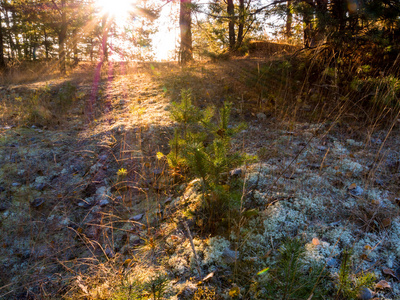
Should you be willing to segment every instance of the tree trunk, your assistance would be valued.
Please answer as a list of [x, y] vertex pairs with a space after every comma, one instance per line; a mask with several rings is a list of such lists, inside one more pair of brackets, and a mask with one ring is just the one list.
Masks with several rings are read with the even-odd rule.
[[192, 0], [180, 0], [180, 33], [181, 37], [180, 50], [180, 61], [182, 65], [184, 65], [189, 62], [193, 60], [192, 45], [191, 19], [191, 9], [190, 5]]
[[236, 49], [240, 47], [243, 41], [244, 36], [244, 32], [245, 14], [245, 9], [244, 0], [239, 0], [239, 21], [238, 32], [237, 43], [235, 47]]
[[102, 19], [102, 30], [103, 34], [102, 37], [102, 54], [101, 61], [108, 61], [108, 27], [109, 29], [108, 22], [108, 14], [105, 14]]
[[288, 0], [287, 2], [286, 15], [286, 35], [289, 40], [292, 36], [292, 23], [293, 19], [292, 8], [292, 0]]
[[47, 61], [49, 58], [49, 44], [46, 30], [45, 28], [43, 29], [44, 33], [44, 39], [45, 53], [45, 57]]
[[233, 0], [227, 0], [227, 12], [229, 19], [229, 26], [228, 24], [229, 32], [229, 48], [231, 51], [235, 49], [236, 42], [235, 35], [235, 27], [234, 29], [235, 22], [234, 18], [235, 16], [234, 9], [234, 5]]
[[60, 73], [65, 75], [66, 71], [66, 58], [65, 43], [67, 32], [67, 26], [66, 13], [65, 8], [66, 0], [61, 0], [61, 17], [62, 21], [61, 22], [61, 26], [59, 34], [59, 61]]
[[12, 30], [14, 34], [15, 44], [16, 49], [17, 51], [17, 55], [18, 59], [22, 59], [23, 57], [22, 51], [22, 47], [20, 42], [19, 33], [20, 30], [17, 29], [18, 27], [16, 13], [15, 15], [14, 9], [12, 12], [13, 28]]
[[339, 0], [332, 0], [331, 4], [333, 17], [336, 22], [334, 25], [337, 29], [339, 33], [343, 32], [345, 28], [346, 24], [346, 15], [347, 11], [346, 9], [347, 5], [346, 2]]
[[4, 55], [3, 38], [3, 32], [2, 25], [1, 12], [0, 15], [0, 69], [5, 69], [6, 65]]
[[[15, 51], [15, 44], [14, 44], [11, 32], [11, 30], [8, 30], [8, 35], [9, 51], [11, 55], [10, 54], [9, 58], [11, 57], [12, 60], [14, 60], [15, 56], [14, 57]], [[10, 22], [8, 15], [9, 12], [5, 6], [5, 12], [4, 19], [6, 23], [7, 28], [11, 29]]]
[[77, 66], [79, 62], [79, 58], [78, 43], [78, 30], [76, 29], [74, 29], [73, 34], [73, 56], [74, 66]]
[[304, 41], [304, 46], [308, 48], [309, 47], [311, 47], [312, 41], [312, 29], [311, 18], [309, 14], [308, 13], [304, 13], [303, 18], [304, 28], [303, 26], [304, 37], [303, 35]]

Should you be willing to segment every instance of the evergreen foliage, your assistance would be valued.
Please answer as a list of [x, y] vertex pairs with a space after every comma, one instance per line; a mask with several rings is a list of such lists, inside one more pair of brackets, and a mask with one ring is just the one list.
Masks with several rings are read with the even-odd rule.
[[[224, 212], [234, 203], [234, 189], [230, 190], [230, 186], [224, 181], [222, 177], [227, 174], [230, 170], [256, 158], [247, 155], [231, 151], [231, 138], [236, 134], [245, 128], [245, 124], [234, 126], [229, 125], [231, 107], [230, 103], [225, 102], [219, 110], [217, 114], [215, 109], [210, 107], [204, 110], [201, 110], [192, 104], [192, 96], [190, 90], [182, 90], [181, 95], [181, 102], [172, 102], [171, 116], [178, 124], [173, 137], [170, 141], [170, 152], [166, 157], [169, 165], [173, 170], [175, 175], [187, 175], [200, 178], [202, 181], [204, 203], [208, 212], [209, 224], [216, 222], [224, 216]], [[157, 153], [158, 159], [165, 156], [161, 153]]]
[[352, 273], [351, 254], [352, 254], [350, 250], [345, 250], [342, 255], [342, 261], [339, 272], [337, 280], [337, 294], [347, 299], [358, 299], [361, 291], [364, 288], [372, 288], [374, 282], [376, 278], [374, 274], [370, 273], [354, 274]]
[[256, 294], [258, 299], [306, 299], [312, 294], [314, 299], [319, 299], [329, 292], [329, 288], [325, 285], [326, 277], [326, 273], [321, 265], [306, 266], [304, 261], [305, 255], [305, 249], [301, 241], [297, 239], [289, 239], [284, 242], [279, 250], [278, 258], [274, 266], [267, 270], [269, 272], [260, 272], [258, 277], [265, 276], [266, 280], [259, 278], [257, 283], [258, 291]]

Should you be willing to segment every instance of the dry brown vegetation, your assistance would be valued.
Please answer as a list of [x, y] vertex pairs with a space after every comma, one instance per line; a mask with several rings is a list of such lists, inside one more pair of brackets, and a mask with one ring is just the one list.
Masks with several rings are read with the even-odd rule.
[[[366, 271], [392, 269], [394, 273], [398, 263], [387, 266], [391, 252], [396, 259], [397, 247], [389, 237], [399, 220], [398, 108], [386, 79], [368, 82], [357, 92], [344, 84], [343, 69], [321, 64], [334, 58], [324, 55], [324, 51], [271, 59], [235, 58], [220, 62], [197, 62], [183, 68], [174, 63], [111, 63], [96, 70], [96, 65], [82, 64], [62, 79], [51, 72], [41, 75], [40, 66], [26, 66], [2, 78], [0, 112], [1, 170], [0, 170], [0, 295], [7, 299], [263, 299], [257, 274], [263, 267], [275, 265], [283, 239], [277, 237], [271, 249], [253, 246], [276, 204], [302, 206], [301, 192], [321, 207], [319, 216], [307, 201], [301, 209], [308, 215], [307, 228], [291, 225], [292, 219], [286, 219], [288, 233], [284, 227], [279, 229], [292, 239], [303, 234], [303, 244], [321, 251], [327, 243], [334, 244], [322, 231], [339, 221], [346, 225], [353, 240], [347, 243], [363, 247], [354, 259]], [[258, 155], [259, 162], [238, 175], [249, 182], [239, 187], [240, 200], [214, 229], [210, 240], [210, 228], [204, 225], [207, 216], [199, 197], [198, 181], [192, 181], [188, 172], [173, 173], [164, 160], [155, 158], [158, 151], [168, 153], [175, 123], [169, 117], [171, 102], [179, 100], [182, 90], [191, 88], [193, 103], [204, 110], [209, 104], [221, 108], [225, 100], [233, 103], [231, 115], [233, 124], [245, 121], [249, 127], [234, 138], [232, 151]], [[389, 281], [392, 287], [382, 291], [375, 287], [380, 296], [396, 297], [398, 284], [395, 277], [382, 274], [380, 279]], [[369, 233], [383, 238], [380, 244], [356, 244]], [[328, 298], [342, 297], [335, 294], [332, 279], [325, 292]], [[340, 234], [335, 237], [339, 246], [347, 246]], [[307, 234], [315, 227], [316, 241]], [[379, 253], [371, 259], [368, 256], [377, 247]], [[381, 91], [380, 95], [369, 92], [374, 87]], [[233, 244], [219, 248], [228, 239]], [[359, 185], [366, 193], [357, 194]], [[279, 277], [278, 267], [272, 273]]]

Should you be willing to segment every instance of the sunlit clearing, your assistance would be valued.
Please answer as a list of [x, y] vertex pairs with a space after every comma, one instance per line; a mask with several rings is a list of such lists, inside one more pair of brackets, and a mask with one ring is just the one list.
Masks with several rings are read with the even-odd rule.
[[133, 10], [133, 5], [135, 2], [135, 0], [97, 0], [99, 7], [101, 7], [103, 15], [104, 14], [108, 14], [111, 16], [117, 18], [115, 19], [124, 18], [124, 19], [128, 16], [129, 12]]

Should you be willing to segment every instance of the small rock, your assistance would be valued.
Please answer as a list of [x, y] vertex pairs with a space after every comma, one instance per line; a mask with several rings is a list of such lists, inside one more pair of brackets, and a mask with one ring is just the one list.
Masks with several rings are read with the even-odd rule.
[[43, 198], [38, 198], [34, 199], [34, 200], [30, 202], [30, 205], [35, 208], [39, 208], [45, 201], [45, 199]]
[[372, 138], [371, 141], [373, 143], [374, 143], [378, 145], [382, 144], [382, 140], [378, 138], [376, 139]]
[[6, 211], [8, 209], [9, 205], [9, 203], [0, 203], [0, 212]]
[[238, 168], [231, 170], [229, 173], [230, 176], [234, 177], [238, 177], [242, 175], [242, 170], [241, 168]]
[[96, 190], [95, 194], [96, 192], [96, 195], [101, 196], [106, 196], [108, 192], [108, 191], [107, 187], [103, 186], [101, 187], [100, 187]]
[[16, 182], [12, 183], [13, 188], [14, 187], [17, 187], [21, 185], [20, 183]]
[[238, 251], [234, 251], [228, 248], [225, 248], [222, 254], [222, 258], [225, 263], [230, 264], [234, 263], [239, 257], [239, 253]]
[[78, 204], [79, 207], [85, 208], [89, 208], [93, 206], [94, 204], [93, 197], [89, 197], [84, 200], [80, 201]]
[[115, 255], [114, 251], [109, 247], [106, 247], [105, 252], [108, 257], [109, 258], [113, 258]]
[[330, 267], [334, 268], [339, 266], [339, 264], [338, 260], [334, 258], [330, 258], [327, 262], [327, 266]]
[[130, 218], [129, 220], [133, 221], [137, 221], [141, 220], [144, 215], [145, 214], [139, 214], [137, 215], [136, 215]]
[[373, 298], [375, 294], [375, 293], [370, 290], [369, 288], [364, 287], [360, 289], [360, 294], [359, 292], [358, 298], [361, 300], [369, 300]]
[[256, 115], [258, 120], [261, 121], [265, 121], [267, 117], [266, 116], [265, 114], [260, 112], [261, 113], [257, 113], [257, 115]]
[[99, 156], [99, 160], [102, 161], [106, 161], [108, 159], [108, 155], [106, 154], [102, 154], [104, 155]]
[[99, 202], [99, 206], [102, 207], [103, 207], [107, 206], [110, 202], [109, 203], [108, 199], [103, 199]]
[[315, 147], [317, 148], [316, 149], [320, 150], [321, 151], [326, 151], [327, 149], [327, 147], [325, 146], [319, 145]]
[[164, 202], [165, 205], [167, 205], [171, 203], [172, 202], [172, 198], [170, 197], [168, 197]]
[[400, 280], [399, 277], [400, 279], [400, 267], [395, 270], [395, 274], [397, 279]]
[[35, 188], [37, 191], [43, 191], [46, 187], [47, 185], [44, 183], [40, 183], [36, 185]]
[[349, 191], [350, 194], [354, 196], [361, 196], [363, 194], [363, 190], [360, 186], [356, 186], [356, 187], [350, 190]]
[[153, 174], [156, 175], [161, 175], [163, 172], [163, 170], [159, 168], [154, 168], [152, 171]]
[[68, 226], [71, 222], [71, 220], [67, 217], [63, 219], [60, 223], [60, 224], [64, 226]]

